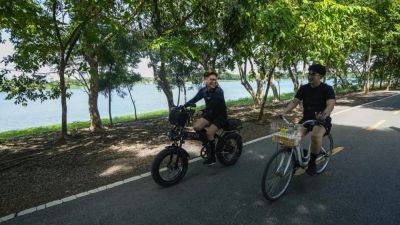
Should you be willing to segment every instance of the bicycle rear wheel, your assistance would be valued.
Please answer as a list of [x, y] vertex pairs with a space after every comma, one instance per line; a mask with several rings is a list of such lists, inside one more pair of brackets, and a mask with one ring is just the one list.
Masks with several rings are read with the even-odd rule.
[[282, 149], [275, 153], [271, 158], [267, 164], [265, 170], [263, 174], [261, 186], [264, 197], [271, 201], [275, 201], [284, 194], [288, 187], [293, 176], [294, 168], [293, 157], [293, 153], [292, 149]]

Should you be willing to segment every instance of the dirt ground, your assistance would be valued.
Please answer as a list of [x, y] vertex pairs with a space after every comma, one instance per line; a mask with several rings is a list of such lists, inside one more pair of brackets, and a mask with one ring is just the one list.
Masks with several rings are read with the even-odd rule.
[[[82, 192], [149, 171], [152, 160], [157, 153], [170, 143], [165, 133], [171, 128], [166, 118], [158, 118], [150, 120], [122, 123], [109, 127], [102, 133], [92, 134], [86, 129], [73, 131], [66, 143], [59, 143], [57, 139], [58, 133], [49, 133], [45, 135], [20, 138], [6, 141], [0, 145], [0, 217], [15, 212], [51, 201]], [[241, 119], [243, 123], [243, 128], [241, 132], [244, 142], [270, 134], [270, 123], [276, 112], [288, 103], [284, 102], [268, 105], [265, 115], [261, 121], [257, 121], [258, 110], [250, 106], [231, 107], [228, 116]], [[388, 92], [380, 91], [366, 95], [355, 93], [337, 97], [337, 105], [343, 105], [354, 106], [392, 94]], [[200, 145], [192, 141], [185, 143], [185, 147], [192, 156], [199, 156]], [[290, 116], [294, 119], [299, 118], [302, 109], [299, 109]]]

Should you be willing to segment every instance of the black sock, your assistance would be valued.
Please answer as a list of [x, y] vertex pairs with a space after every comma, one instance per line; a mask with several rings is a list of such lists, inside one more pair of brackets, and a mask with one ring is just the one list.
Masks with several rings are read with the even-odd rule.
[[215, 153], [215, 140], [209, 140], [209, 144], [210, 148], [209, 151], [210, 149], [210, 155], [214, 155]]
[[207, 144], [208, 140], [207, 136], [206, 131], [207, 130], [203, 129], [199, 131], [195, 131], [197, 132], [199, 136], [199, 140], [204, 144]]

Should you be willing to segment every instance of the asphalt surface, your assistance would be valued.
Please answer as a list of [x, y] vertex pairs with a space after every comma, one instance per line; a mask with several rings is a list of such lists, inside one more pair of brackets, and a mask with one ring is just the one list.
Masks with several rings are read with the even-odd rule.
[[[229, 224], [373, 224], [397, 225], [400, 223], [400, 95], [350, 110], [333, 116], [333, 124], [332, 132], [336, 148], [343, 146], [344, 150], [334, 155], [325, 173], [315, 177], [305, 175], [295, 176], [286, 194], [280, 199], [272, 204], [262, 197], [260, 186], [262, 173], [269, 158], [276, 149], [270, 138], [246, 146], [243, 154], [237, 164], [231, 167], [224, 167], [218, 164], [212, 168], [203, 166], [200, 162], [191, 163], [187, 174], [180, 184], [167, 188], [161, 188], [149, 177], [81, 198], [56, 206], [6, 221], [4, 224], [28, 224], [32, 225], [55, 224], [173, 224], [208, 224], [212, 225]], [[347, 107], [336, 107], [335, 112], [341, 111]]]

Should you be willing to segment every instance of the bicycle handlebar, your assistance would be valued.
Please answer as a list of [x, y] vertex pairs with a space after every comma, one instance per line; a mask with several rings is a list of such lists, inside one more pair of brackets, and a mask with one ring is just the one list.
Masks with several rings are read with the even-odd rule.
[[[324, 121], [317, 120], [315, 119], [310, 119], [312, 120], [307, 120], [300, 124], [303, 126], [308, 125], [323, 125], [325, 124]], [[282, 115], [278, 115], [278, 118], [282, 119], [283, 121], [289, 125], [292, 125], [294, 126], [297, 125], [292, 122], [290, 122]]]

